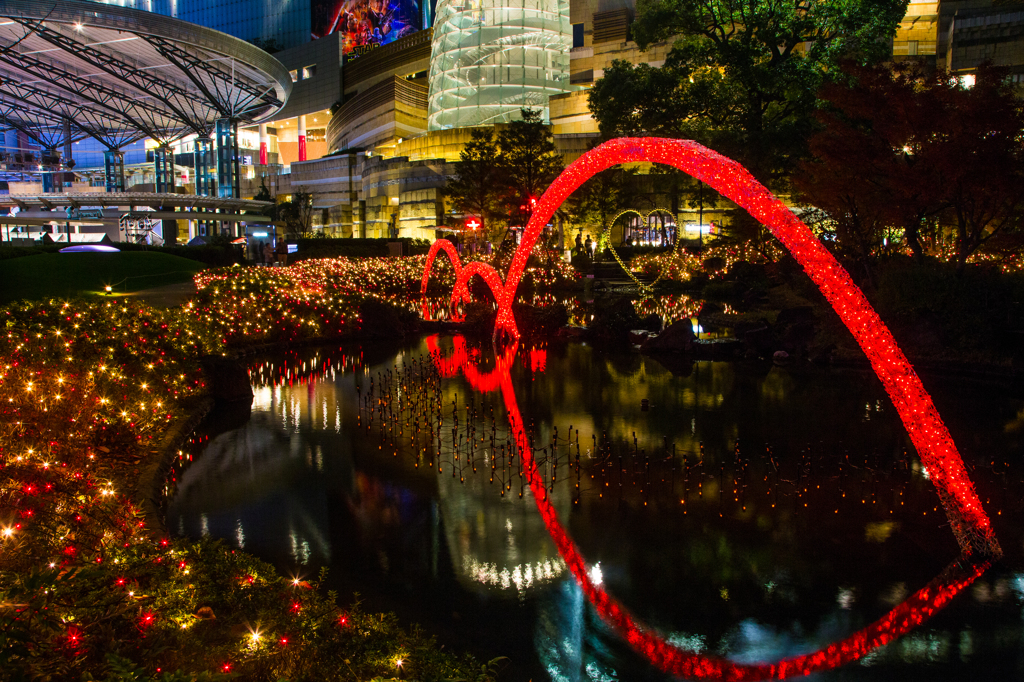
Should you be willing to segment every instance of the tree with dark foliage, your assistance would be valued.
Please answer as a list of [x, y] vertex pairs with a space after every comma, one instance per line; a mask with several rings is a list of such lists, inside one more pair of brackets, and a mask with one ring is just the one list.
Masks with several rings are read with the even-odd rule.
[[499, 148], [499, 180], [505, 194], [504, 199], [512, 224], [525, 225], [532, 213], [533, 202], [538, 199], [565, 167], [554, 145], [549, 127], [542, 122], [540, 110], [521, 109], [522, 119], [514, 121], [499, 132], [497, 143]]
[[843, 57], [854, 57], [865, 63], [888, 57], [888, 43], [905, 12], [904, 0], [867, 0], [778, 3], [748, 0], [639, 0], [632, 35], [642, 50], [656, 41], [675, 38], [675, 43], [662, 69], [616, 61], [589, 93], [589, 105], [604, 137], [644, 134], [692, 138], [744, 163], [763, 183], [783, 179], [804, 151], [804, 143], [816, 102], [815, 91]]
[[495, 227], [491, 220], [503, 214], [499, 207], [501, 194], [499, 183], [500, 174], [498, 148], [495, 142], [490, 128], [477, 128], [472, 131], [470, 141], [460, 153], [460, 160], [455, 163], [455, 174], [446, 184], [445, 193], [456, 209], [465, 215], [477, 215], [481, 222], [481, 233], [486, 235], [488, 228]]
[[1024, 177], [1024, 112], [1002, 70], [989, 67], [979, 68], [973, 88], [965, 86], [957, 77], [944, 73], [929, 73], [913, 65], [898, 65], [892, 69], [846, 64], [850, 83], [826, 85], [819, 94], [828, 105], [817, 115], [822, 128], [809, 141], [812, 158], [801, 164], [792, 180], [801, 200], [820, 209], [834, 226], [838, 247], [866, 267], [890, 228], [896, 228], [905, 244], [919, 261], [925, 256], [921, 234], [937, 221], [951, 230], [955, 241], [957, 270], [962, 271], [970, 255], [995, 235], [1019, 228], [1024, 197], [1018, 190]]

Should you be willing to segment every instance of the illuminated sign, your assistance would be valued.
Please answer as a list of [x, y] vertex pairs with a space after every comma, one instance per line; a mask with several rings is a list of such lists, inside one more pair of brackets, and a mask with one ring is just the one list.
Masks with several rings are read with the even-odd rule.
[[376, 48], [423, 29], [423, 20], [418, 0], [311, 0], [311, 32], [314, 39], [337, 33], [343, 34], [343, 51], [346, 61], [353, 59]]

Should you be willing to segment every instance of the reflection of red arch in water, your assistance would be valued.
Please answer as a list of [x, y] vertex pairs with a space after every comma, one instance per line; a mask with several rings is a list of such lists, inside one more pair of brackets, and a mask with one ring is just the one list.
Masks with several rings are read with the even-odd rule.
[[483, 392], [489, 392], [502, 388], [504, 379], [508, 375], [515, 356], [516, 344], [509, 345], [505, 352], [500, 356], [496, 358], [495, 368], [486, 374], [482, 373], [477, 366], [473, 363], [464, 338], [460, 335], [453, 338], [454, 348], [451, 358], [444, 357], [437, 346], [437, 335], [432, 335], [426, 338], [429, 353], [433, 359], [442, 377], [455, 377], [461, 370], [465, 375], [467, 380], [476, 391]]
[[[876, 622], [844, 640], [819, 651], [771, 664], [743, 665], [681, 651], [633, 619], [623, 606], [591, 582], [582, 557], [559, 521], [531, 455], [508, 372], [516, 345], [509, 346], [487, 383], [499, 382], [522, 459], [524, 471], [543, 519], [569, 569], [604, 620], [617, 629], [634, 648], [662, 670], [679, 676], [736, 680], [790, 677], [832, 668], [853, 661], [922, 623], [980, 575], [1002, 552], [955, 447], [927, 392], [888, 330], [846, 272], [799, 219], [737, 163], [691, 141], [644, 138], [623, 138], [606, 143], [581, 157], [560, 175], [539, 201], [504, 283], [492, 267], [475, 262], [463, 268], [451, 243], [435, 242], [428, 257], [423, 283], [425, 290], [433, 258], [443, 248], [456, 268], [455, 303], [468, 298], [468, 281], [473, 274], [481, 275], [494, 292], [498, 305], [497, 329], [518, 337], [510, 306], [530, 252], [547, 221], [566, 197], [594, 174], [618, 163], [648, 161], [674, 166], [703, 181], [750, 212], [779, 238], [818, 286], [863, 349], [892, 400], [934, 484], [962, 553], [941, 575]], [[465, 352], [452, 364], [471, 365]]]
[[736, 664], [724, 659], [693, 654], [673, 647], [654, 631], [633, 618], [626, 608], [591, 580], [583, 557], [564, 528], [548, 496], [547, 488], [531, 454], [530, 444], [512, 385], [510, 371], [518, 344], [514, 342], [505, 347], [497, 361], [495, 370], [485, 376], [474, 366], [463, 338], [455, 336], [452, 357], [445, 357], [438, 348], [436, 335], [427, 339], [431, 355], [442, 376], [452, 377], [462, 370], [471, 386], [478, 391], [488, 392], [500, 387], [526, 478], [540, 514], [561, 555], [586, 596], [604, 620], [621, 634], [633, 648], [662, 670], [681, 677], [732, 680], [780, 679], [831, 669], [853, 661], [915, 628], [937, 612], [988, 568], [991, 562], [987, 559], [955, 561], [939, 576], [879, 620], [843, 640], [816, 652], [773, 663], [748, 665]]

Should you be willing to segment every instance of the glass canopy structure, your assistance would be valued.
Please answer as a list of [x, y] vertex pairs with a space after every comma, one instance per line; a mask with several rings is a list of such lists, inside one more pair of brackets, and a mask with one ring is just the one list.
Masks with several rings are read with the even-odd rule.
[[521, 108], [541, 109], [546, 123], [548, 119], [548, 97], [574, 89], [569, 84], [569, 52], [572, 43], [568, 0], [520, 0], [514, 3], [507, 0], [439, 0], [434, 25], [429, 82], [428, 130], [435, 130], [502, 123], [518, 118]]
[[0, 3], [0, 130], [16, 139], [20, 135], [43, 150], [39, 157], [19, 145], [2, 153], [5, 171], [22, 170], [42, 173], [44, 180], [70, 168], [71, 143], [88, 137], [97, 140], [108, 149], [108, 189], [124, 191], [122, 147], [148, 137], [158, 144], [158, 168], [171, 165], [162, 155], [168, 143], [192, 134], [207, 141], [215, 129], [218, 135], [217, 173], [228, 196], [237, 196], [237, 154], [230, 156], [238, 124], [270, 119], [285, 103], [293, 85], [285, 66], [265, 52], [237, 38], [179, 20], [132, 9], [79, 0], [5, 0]]

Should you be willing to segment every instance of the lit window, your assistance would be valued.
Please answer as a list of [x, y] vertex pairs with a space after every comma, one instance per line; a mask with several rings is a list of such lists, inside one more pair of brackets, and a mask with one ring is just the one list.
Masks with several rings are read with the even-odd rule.
[[311, 78], [314, 76], [316, 69], [316, 64], [303, 67], [302, 72], [302, 76], [304, 80]]
[[296, 70], [291, 70], [289, 73], [292, 82], [296, 82], [299, 80], [298, 75], [298, 71]]

